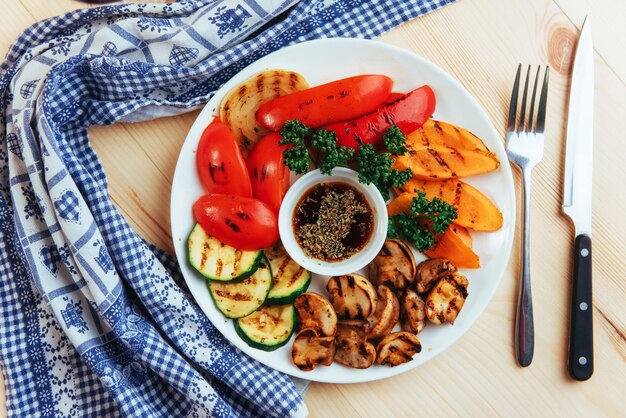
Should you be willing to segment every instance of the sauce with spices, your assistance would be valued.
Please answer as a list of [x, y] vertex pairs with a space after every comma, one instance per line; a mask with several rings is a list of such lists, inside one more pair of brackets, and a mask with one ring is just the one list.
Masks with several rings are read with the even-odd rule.
[[362, 249], [369, 241], [372, 235], [373, 227], [373, 211], [363, 194], [351, 185], [341, 182], [328, 182], [315, 185], [305, 192], [295, 207], [293, 215], [293, 227], [298, 244], [308, 256], [327, 262], [337, 262], [347, 259]]

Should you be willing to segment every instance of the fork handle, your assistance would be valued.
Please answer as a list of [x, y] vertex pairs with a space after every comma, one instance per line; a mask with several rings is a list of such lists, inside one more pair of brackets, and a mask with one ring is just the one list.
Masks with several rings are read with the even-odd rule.
[[593, 359], [593, 320], [592, 285], [591, 239], [587, 234], [580, 234], [576, 238], [574, 246], [574, 259], [571, 316], [569, 348], [569, 373], [575, 379], [581, 381], [589, 379], [593, 373], [594, 368]]
[[525, 367], [529, 366], [532, 361], [534, 352], [534, 326], [532, 300], [530, 276], [530, 198], [531, 170], [523, 170], [522, 175], [523, 196], [522, 251], [522, 256], [520, 276], [520, 290], [516, 316], [515, 343], [515, 347], [517, 359], [520, 366]]

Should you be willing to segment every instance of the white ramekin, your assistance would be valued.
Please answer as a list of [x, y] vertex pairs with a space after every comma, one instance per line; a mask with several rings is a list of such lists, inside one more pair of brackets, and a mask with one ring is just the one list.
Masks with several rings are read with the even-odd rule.
[[[290, 188], [286, 194], [281, 205], [278, 221], [281, 241], [290, 257], [301, 266], [310, 271], [321, 275], [334, 276], [352, 273], [364, 267], [375, 258], [382, 247], [386, 238], [388, 222], [386, 205], [380, 193], [375, 186], [362, 184], [358, 181], [357, 173], [353, 170], [346, 168], [334, 168], [331, 176], [322, 174], [319, 169], [311, 171], [297, 180]], [[293, 228], [293, 215], [295, 207], [304, 193], [316, 184], [330, 182], [345, 182], [361, 192], [369, 204], [373, 212], [373, 228], [372, 235], [365, 247], [347, 259], [336, 262], [327, 262], [307, 256], [297, 242]]]

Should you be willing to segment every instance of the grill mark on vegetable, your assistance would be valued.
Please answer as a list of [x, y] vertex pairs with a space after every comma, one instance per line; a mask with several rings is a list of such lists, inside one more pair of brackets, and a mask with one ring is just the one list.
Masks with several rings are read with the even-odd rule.
[[462, 188], [462, 183], [458, 181], [455, 190], [455, 197], [453, 201], [453, 205], [455, 206], [459, 206]]
[[281, 277], [284, 273], [284, 271], [287, 266], [291, 260], [289, 258], [285, 258], [282, 262], [277, 271], [275, 275], [277, 277]]
[[222, 272], [223, 268], [223, 260], [219, 258], [216, 261], [216, 276], [220, 276]]
[[254, 299], [251, 295], [247, 295], [239, 293], [234, 294], [230, 292], [223, 290], [218, 289], [214, 289], [214, 293], [221, 298], [227, 299], [235, 301], [247, 301], [245, 302], [251, 301]]
[[344, 97], [348, 96], [349, 92], [345, 90], [342, 90], [339, 94], [340, 98], [346, 98]]
[[204, 269], [206, 262], [208, 258], [208, 254], [210, 250], [210, 245], [208, 241], [205, 241], [203, 245], [203, 250], [201, 254], [201, 258], [199, 266], [201, 270]]
[[232, 221], [228, 218], [225, 219], [225, 224], [235, 232], [240, 232], [240, 228]]
[[464, 162], [465, 160], [465, 159], [462, 154], [458, 152], [459, 151], [455, 148], [452, 148], [452, 153], [450, 154], [454, 155], [462, 161], [460, 162]]
[[264, 87], [265, 83], [265, 78], [262, 76], [258, 76], [256, 82], [257, 93], [261, 93]]
[[256, 165], [253, 169], [252, 176], [253, 174], [254, 179], [258, 179], [258, 168]]
[[440, 166], [449, 169], [449, 167], [445, 161], [441, 156], [435, 149], [431, 148], [427, 148], [428, 151], [431, 155], [437, 162]]
[[423, 127], [421, 129], [420, 127], [421, 133], [420, 137], [422, 138], [422, 143], [427, 147], [431, 146], [430, 145], [430, 140], [428, 139], [428, 135], [426, 132]]
[[238, 270], [238, 266], [241, 260], [242, 256], [242, 251], [238, 249], [236, 249], [235, 252], [233, 266], [233, 271], [237, 271]]
[[246, 213], [242, 212], [237, 212], [236, 216], [243, 220], [248, 220], [250, 217]]
[[289, 76], [289, 86], [293, 89], [294, 89], [297, 83], [298, 75], [295, 73], [291, 73]]
[[443, 128], [438, 124], [439, 123], [435, 121], [434, 124], [434, 128], [441, 134], [443, 134]]
[[261, 170], [261, 174], [260, 179], [262, 181], [264, 181], [267, 176], [267, 167], [265, 164]]
[[[227, 178], [225, 174], [225, 169], [224, 162], [221, 162], [221, 164], [217, 164], [209, 163], [208, 166], [210, 175], [213, 181], [217, 184], [223, 185], [227, 183]], [[216, 177], [216, 174], [220, 172], [223, 173], [223, 181], [219, 181]]]
[[468, 295], [468, 293], [466, 288], [464, 285], [457, 283], [459, 282], [454, 281], [454, 284], [456, 289], [464, 299], [466, 299]]
[[242, 96], [246, 94], [247, 88], [246, 84], [243, 84], [240, 88], [238, 92], [239, 95]]

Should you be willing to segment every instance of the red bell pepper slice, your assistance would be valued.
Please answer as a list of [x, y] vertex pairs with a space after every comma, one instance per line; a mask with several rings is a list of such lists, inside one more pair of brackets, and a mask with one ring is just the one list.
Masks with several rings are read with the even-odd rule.
[[262, 104], [256, 112], [256, 119], [263, 126], [272, 131], [277, 131], [281, 129], [286, 121], [296, 119], [308, 126], [315, 128], [328, 124], [352, 119], [360, 115], [371, 112], [383, 104], [391, 91], [393, 84], [393, 79], [383, 75], [360, 75], [335, 81], [279, 97]]
[[356, 149], [358, 145], [372, 144], [377, 149], [383, 145], [382, 136], [386, 129], [393, 125], [398, 126], [404, 134], [408, 134], [420, 128], [434, 113], [436, 102], [434, 92], [427, 84], [412, 91], [393, 102], [382, 106], [373, 112], [349, 121], [332, 124], [325, 127], [326, 129], [334, 132], [337, 136], [339, 145]]

